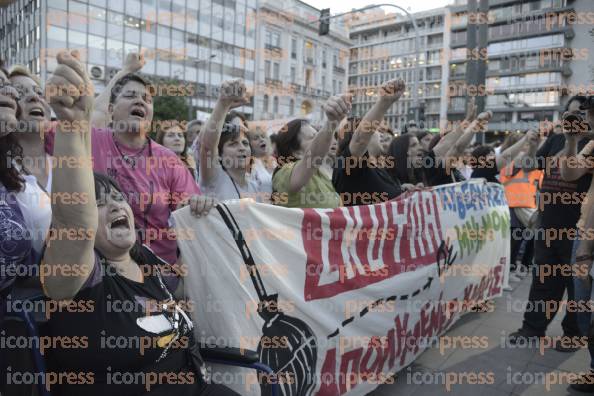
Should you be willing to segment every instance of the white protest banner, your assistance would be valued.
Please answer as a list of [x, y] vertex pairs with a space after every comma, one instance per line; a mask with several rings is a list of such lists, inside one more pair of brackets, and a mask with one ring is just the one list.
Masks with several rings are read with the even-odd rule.
[[[466, 311], [477, 303], [501, 295], [509, 252], [509, 212], [501, 185], [473, 180], [416, 192], [384, 204], [333, 209], [289, 209], [244, 201], [229, 201], [220, 205], [204, 219], [194, 219], [186, 208], [173, 213], [179, 235], [195, 235], [194, 240], [178, 240], [184, 262], [188, 267], [185, 290], [193, 302], [198, 341], [258, 350], [261, 361], [276, 370], [285, 395], [365, 395], [382, 383], [393, 381], [391, 375], [410, 364], [427, 346], [431, 346]], [[230, 371], [243, 374], [243, 384], [234, 388], [243, 395], [259, 393], [258, 380], [252, 371]], [[237, 377], [218, 378], [226, 383], [237, 381]]]

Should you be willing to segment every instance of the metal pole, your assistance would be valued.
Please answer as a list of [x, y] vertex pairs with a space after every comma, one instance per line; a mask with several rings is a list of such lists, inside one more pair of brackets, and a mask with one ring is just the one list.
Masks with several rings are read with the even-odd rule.
[[[481, 18], [479, 19], [481, 22], [478, 27], [478, 50], [479, 56], [477, 60], [477, 71], [476, 73], [478, 86], [486, 86], [486, 71], [487, 67], [485, 55], [487, 54], [488, 40], [488, 29], [487, 18], [483, 18], [489, 11], [488, 0], [480, 0], [479, 5], [479, 10]], [[485, 95], [479, 95], [477, 98], [477, 111], [482, 113], [485, 109], [486, 101]], [[480, 140], [483, 145], [486, 141], [486, 133], [482, 132], [480, 134]], [[477, 93], [482, 91], [477, 89]]]
[[[416, 20], [407, 10], [397, 5], [384, 3], [380, 4], [374, 4], [362, 8], [339, 14], [333, 15], [327, 18], [328, 20], [340, 17], [348, 14], [365, 11], [370, 9], [382, 7], [394, 7], [406, 14], [406, 15], [412, 23], [415, 33], [415, 55], [416, 53], [415, 67], [413, 71], [414, 76], [413, 81], [413, 107], [415, 115], [415, 120], [418, 126], [419, 110], [418, 90], [419, 82], [419, 75], [420, 77], [419, 69], [420, 47], [420, 36]], [[319, 23], [320, 19], [319, 20], [311, 22], [310, 24]]]

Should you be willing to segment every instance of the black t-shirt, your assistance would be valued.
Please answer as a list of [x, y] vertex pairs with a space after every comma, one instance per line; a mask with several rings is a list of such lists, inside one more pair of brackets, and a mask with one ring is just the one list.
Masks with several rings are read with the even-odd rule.
[[432, 150], [425, 153], [423, 160], [423, 165], [422, 169], [427, 187], [443, 185], [458, 182], [466, 180], [459, 170], [455, 168], [450, 168], [448, 172], [444, 163], [436, 158], [435, 154]]
[[385, 169], [389, 164], [381, 159], [371, 159], [367, 153], [359, 159], [355, 159], [351, 154], [348, 146], [342, 156], [337, 157], [335, 167], [333, 173], [332, 182], [336, 190], [341, 196], [344, 206], [368, 205], [380, 203], [396, 198], [402, 193], [400, 183], [392, 178]]
[[[562, 134], [555, 134], [550, 136], [536, 154], [537, 164], [540, 169], [545, 169], [539, 200], [543, 205], [543, 210], [541, 214], [541, 227], [546, 228], [557, 228], [555, 229], [569, 228], [574, 229], [579, 218], [581, 204], [583, 200], [581, 194], [585, 194], [588, 190], [592, 179], [592, 174], [587, 174], [575, 181], [570, 182], [564, 181], [561, 177], [557, 161], [552, 160], [558, 153], [562, 151], [565, 145], [565, 136]], [[587, 139], [581, 139], [578, 144], [578, 152], [585, 146], [588, 141]], [[546, 171], [547, 158], [550, 165], [550, 172]], [[545, 200], [544, 195], [548, 195]]]
[[[144, 270], [144, 281], [139, 283], [119, 275], [97, 253], [93, 273], [73, 300], [74, 310], [53, 313], [48, 323], [50, 336], [54, 339], [70, 340], [69, 347], [62, 343], [49, 350], [48, 368], [50, 372], [75, 373], [75, 378], [52, 386], [51, 391], [53, 395], [92, 396], [176, 395], [191, 396], [198, 395], [204, 385], [203, 372], [197, 373], [194, 367], [203, 365], [198, 353], [198, 362], [190, 356], [190, 351], [196, 352], [196, 345], [193, 341], [192, 332], [185, 316], [180, 313], [170, 299], [171, 295], [154, 271]], [[167, 329], [167, 323], [177, 323], [178, 331]], [[166, 309], [160, 308], [163, 303], [168, 304]]]
[[474, 169], [471, 175], [471, 178], [485, 178], [488, 182], [499, 183], [498, 179], [496, 177], [499, 173], [495, 164], [491, 164], [494, 166], [481, 166]]

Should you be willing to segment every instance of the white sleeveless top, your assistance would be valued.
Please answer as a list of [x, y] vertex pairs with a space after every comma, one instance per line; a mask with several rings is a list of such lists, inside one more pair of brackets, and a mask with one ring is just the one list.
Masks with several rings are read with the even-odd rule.
[[[49, 171], [47, 187], [46, 191], [39, 185], [35, 176], [21, 173], [25, 181], [24, 190], [15, 194], [15, 197], [22, 212], [24, 221], [27, 228], [31, 235], [32, 247], [36, 254], [41, 255], [51, 223], [52, 213], [50, 196], [51, 192], [52, 174], [52, 169], [51, 164], [48, 160], [48, 167]], [[21, 166], [17, 166], [17, 169], [22, 170]]]

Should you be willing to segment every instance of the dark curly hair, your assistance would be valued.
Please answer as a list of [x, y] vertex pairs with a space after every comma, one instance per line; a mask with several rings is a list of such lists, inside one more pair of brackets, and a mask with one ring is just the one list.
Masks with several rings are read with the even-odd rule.
[[18, 170], [14, 165], [13, 159], [19, 161], [23, 155], [23, 151], [13, 134], [9, 134], [1, 138], [0, 139], [0, 183], [9, 191], [22, 191], [24, 184], [24, 179]]

